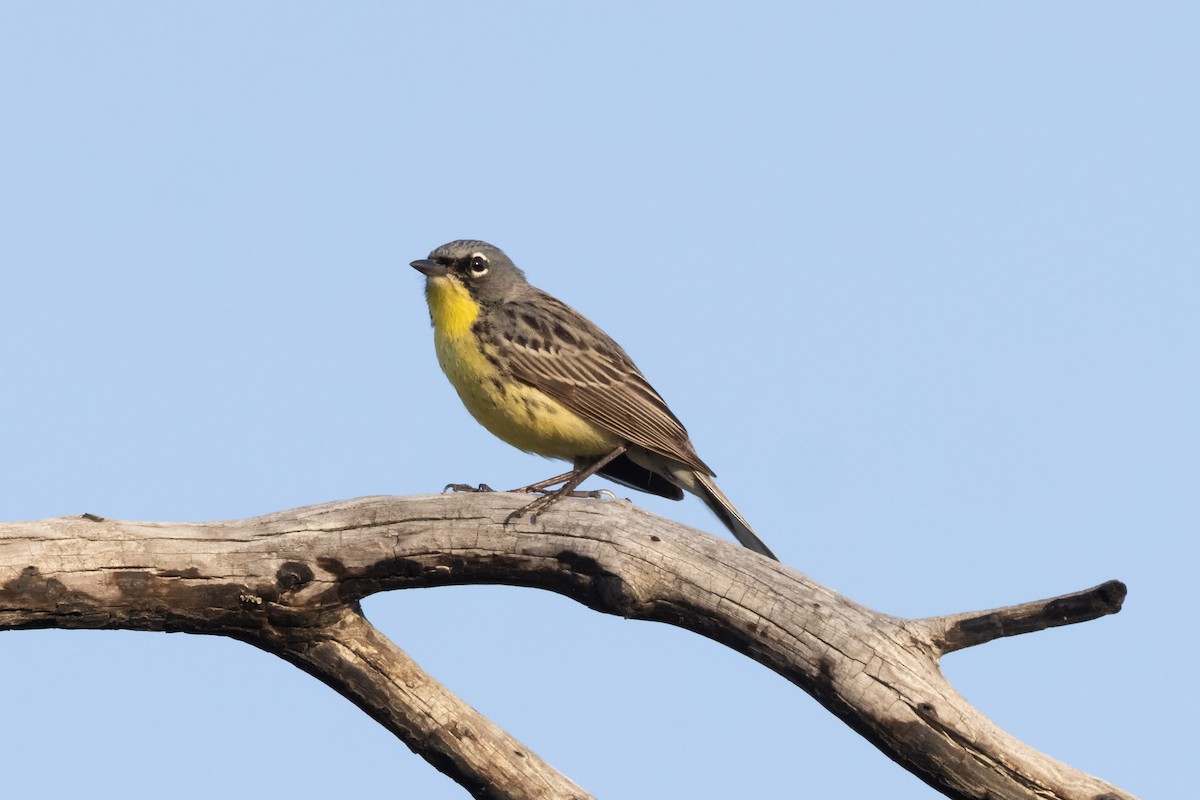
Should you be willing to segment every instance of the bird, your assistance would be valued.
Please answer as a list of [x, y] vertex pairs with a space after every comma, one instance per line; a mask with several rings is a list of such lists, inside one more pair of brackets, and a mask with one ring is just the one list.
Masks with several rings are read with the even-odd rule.
[[[410, 265], [425, 276], [425, 291], [439, 364], [470, 414], [493, 435], [520, 450], [573, 463], [571, 471], [517, 490], [542, 494], [515, 515], [530, 514], [532, 520], [594, 473], [633, 489], [679, 501], [686, 491], [701, 498], [743, 546], [770, 559], [779, 560], [714, 482], [715, 472], [699, 458], [685, 428], [620, 345], [578, 311], [528, 282], [524, 273], [501, 249], [484, 241], [465, 239], [444, 244]], [[467, 489], [462, 483], [446, 488]], [[547, 488], [562, 483], [553, 493]]]

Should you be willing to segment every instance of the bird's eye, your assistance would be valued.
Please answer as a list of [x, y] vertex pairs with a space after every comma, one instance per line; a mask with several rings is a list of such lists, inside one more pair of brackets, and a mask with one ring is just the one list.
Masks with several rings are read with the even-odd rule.
[[476, 278], [481, 277], [488, 272], [489, 266], [487, 259], [482, 254], [476, 254], [471, 257], [468, 267], [468, 272], [470, 276]]

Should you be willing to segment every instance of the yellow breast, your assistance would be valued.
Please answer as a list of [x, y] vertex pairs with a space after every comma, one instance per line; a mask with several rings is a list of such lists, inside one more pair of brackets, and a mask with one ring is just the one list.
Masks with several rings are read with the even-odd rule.
[[578, 456], [598, 456], [609, 452], [621, 441], [610, 432], [587, 421], [541, 391], [507, 377], [488, 357], [496, 358], [496, 352], [487, 352], [472, 328], [479, 318], [480, 306], [459, 282], [449, 277], [428, 279], [426, 293], [435, 332], [435, 347], [440, 365], [468, 410], [478, 422], [499, 438], [520, 449], [540, 455], [571, 460]]

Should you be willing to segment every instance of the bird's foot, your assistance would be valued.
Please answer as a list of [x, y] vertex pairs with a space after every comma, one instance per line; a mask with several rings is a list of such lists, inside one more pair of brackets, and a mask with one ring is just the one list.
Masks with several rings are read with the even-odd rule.
[[460, 492], [495, 492], [489, 485], [482, 483], [477, 486], [473, 486], [469, 484], [457, 483], [450, 483], [443, 488], [442, 493], [446, 493], [451, 492], [455, 493]]
[[581, 497], [595, 499], [616, 500], [618, 499], [614, 492], [606, 489], [599, 490], [583, 491], [572, 491], [569, 496], [574, 497]]
[[545, 512], [552, 506], [565, 497], [595, 499], [605, 499], [616, 500], [616, 494], [606, 489], [585, 491], [575, 490], [564, 491], [562, 490], [552, 491], [542, 488], [524, 487], [515, 491], [536, 492], [542, 494], [530, 503], [512, 512], [506, 519], [506, 525], [527, 515], [531, 524], [535, 524], [539, 515]]

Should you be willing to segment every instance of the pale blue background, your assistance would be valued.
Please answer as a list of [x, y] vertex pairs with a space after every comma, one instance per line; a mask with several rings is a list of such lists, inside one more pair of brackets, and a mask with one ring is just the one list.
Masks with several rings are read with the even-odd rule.
[[[1021, 602], [1123, 578], [1131, 592], [1121, 615], [953, 654], [944, 667], [964, 695], [1027, 743], [1149, 799], [1194, 792], [1197, 645], [1191, 599], [1198, 562], [1200, 252], [1197, 153], [1198, 6], [1193, 3], [482, 4], [5, 2], [0, 12], [0, 519], [82, 514], [149, 520], [223, 520], [360, 495], [429, 493], [456, 479], [514, 487], [560, 468], [499, 444], [471, 421], [436, 368], [419, 276], [406, 265], [448, 239], [479, 236], [506, 248], [537, 284], [577, 306], [622, 342], [684, 421], [724, 487], [783, 560], [858, 601], [897, 615], [926, 615]], [[502, 587], [396, 592], [367, 602], [369, 616], [432, 673], [601, 798], [935, 796], [781, 678], [715, 644], [670, 627], [602, 617], [557, 596]], [[7, 797], [383, 796], [457, 799], [465, 794], [334, 693], [282, 662], [229, 639], [108, 632], [29, 632], [0, 634], [0, 774]], [[638, 500], [648, 508], [710, 531], [720, 527], [699, 503]]]

